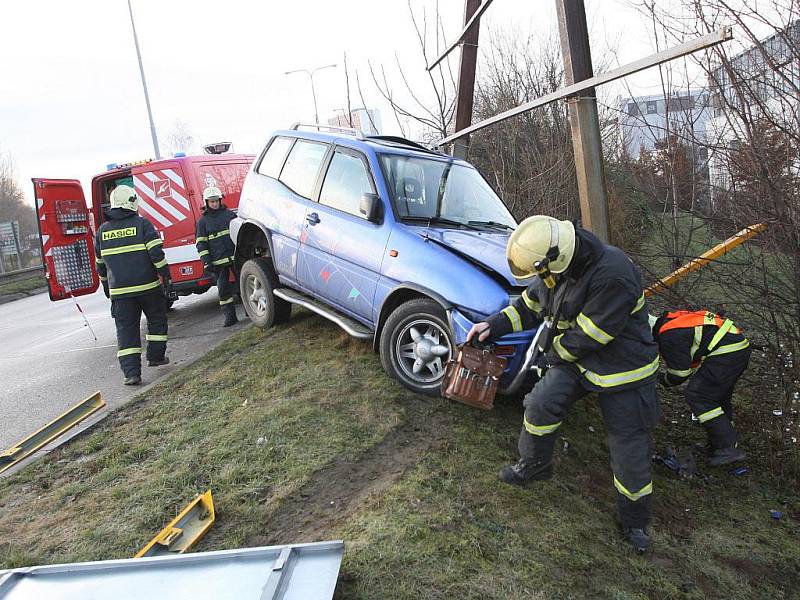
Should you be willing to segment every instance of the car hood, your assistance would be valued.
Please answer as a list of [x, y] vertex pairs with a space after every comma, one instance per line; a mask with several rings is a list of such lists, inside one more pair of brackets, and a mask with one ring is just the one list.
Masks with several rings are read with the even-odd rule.
[[506, 248], [510, 232], [480, 231], [445, 228], [415, 227], [413, 228], [419, 235], [444, 247], [469, 261], [497, 274], [512, 287], [520, 285], [512, 275], [506, 257]]

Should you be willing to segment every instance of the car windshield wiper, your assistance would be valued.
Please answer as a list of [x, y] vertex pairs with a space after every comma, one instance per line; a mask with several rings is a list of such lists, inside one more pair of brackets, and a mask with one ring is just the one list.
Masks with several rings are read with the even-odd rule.
[[428, 217], [407, 215], [409, 216], [402, 216], [401, 219], [417, 222], [422, 222], [426, 223], [430, 226], [432, 224], [443, 224], [466, 228], [479, 231], [481, 229], [473, 224], [436, 216]]
[[505, 230], [512, 230], [515, 228], [503, 223], [497, 222], [489, 220], [490, 221], [470, 220], [468, 223], [471, 225], [478, 225], [478, 226], [482, 225], [486, 226], [493, 227]]

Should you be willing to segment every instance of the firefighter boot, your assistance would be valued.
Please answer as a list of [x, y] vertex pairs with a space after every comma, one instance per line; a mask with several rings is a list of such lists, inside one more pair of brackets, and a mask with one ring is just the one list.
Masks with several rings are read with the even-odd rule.
[[163, 358], [157, 359], [148, 359], [148, 366], [151, 367], [155, 367], [164, 365], [169, 364], [170, 361], [168, 357], [164, 356]]
[[713, 467], [721, 466], [746, 459], [746, 454], [737, 444], [737, 435], [727, 416], [724, 414], [704, 423], [712, 449], [708, 461], [708, 465]]
[[650, 542], [650, 538], [645, 528], [638, 528], [628, 527], [623, 530], [624, 538], [633, 548], [638, 554], [642, 554], [646, 552], [649, 547]]
[[125, 377], [124, 381], [124, 385], [137, 385], [142, 382], [141, 381], [141, 376], [139, 375], [132, 375], [128, 377]]
[[235, 305], [233, 302], [231, 302], [223, 306], [223, 312], [225, 319], [222, 327], [230, 327], [238, 322]]
[[512, 485], [523, 486], [533, 481], [546, 480], [552, 478], [553, 472], [552, 458], [555, 441], [555, 435], [537, 436], [531, 436], [526, 431], [522, 434], [532, 437], [526, 445], [532, 450], [531, 457], [522, 457], [515, 464], [503, 466], [499, 474], [500, 480]]

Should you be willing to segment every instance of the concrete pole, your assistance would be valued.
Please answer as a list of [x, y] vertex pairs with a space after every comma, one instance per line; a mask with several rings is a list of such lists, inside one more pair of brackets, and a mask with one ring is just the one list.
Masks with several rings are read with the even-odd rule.
[[128, 0], [128, 5], [137, 57], [143, 88], [150, 127], [152, 140], [156, 159], [161, 159], [160, 151], [152, 114], [143, 65], [140, 51], [138, 41], [130, 0]]
[[[567, 98], [575, 161], [582, 222], [583, 226], [591, 231], [603, 241], [608, 242], [610, 233], [602, 147], [597, 106], [594, 87], [581, 93], [579, 97]], [[556, 0], [561, 46], [564, 63], [565, 82], [567, 86], [592, 77], [593, 72], [584, 4], [584, 0]]]
[[[472, 121], [476, 67], [480, 21], [476, 20], [474, 24], [464, 37], [461, 48], [458, 83], [456, 101], [455, 130], [459, 131], [471, 125]], [[466, 160], [468, 152], [469, 136], [464, 136], [454, 142], [453, 155], [457, 158]], [[464, 21], [465, 27], [481, 4], [481, 0], [465, 0]]]

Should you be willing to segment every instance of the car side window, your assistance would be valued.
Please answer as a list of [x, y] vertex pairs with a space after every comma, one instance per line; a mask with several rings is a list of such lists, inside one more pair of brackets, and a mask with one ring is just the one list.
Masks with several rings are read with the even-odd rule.
[[359, 209], [362, 195], [366, 193], [374, 193], [374, 188], [367, 168], [363, 160], [357, 156], [336, 150], [330, 163], [320, 194], [319, 203], [364, 218]]
[[285, 137], [278, 137], [273, 140], [258, 167], [257, 172], [260, 174], [272, 177], [277, 178], [285, 161], [287, 152], [291, 145], [293, 140]]
[[280, 174], [279, 180], [299, 195], [308, 198], [312, 196], [320, 166], [324, 158], [328, 148], [327, 144], [320, 143], [303, 140], [298, 140], [293, 147]]

